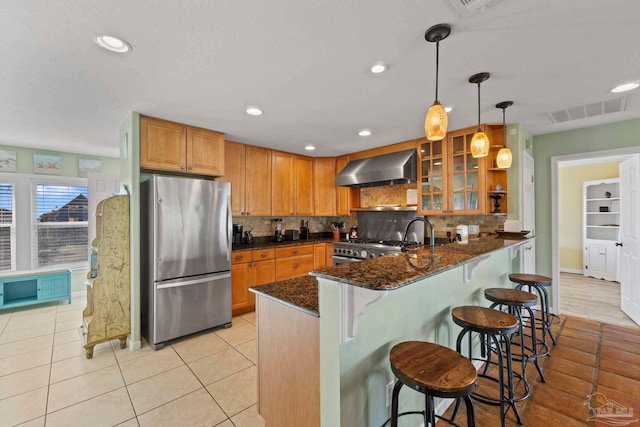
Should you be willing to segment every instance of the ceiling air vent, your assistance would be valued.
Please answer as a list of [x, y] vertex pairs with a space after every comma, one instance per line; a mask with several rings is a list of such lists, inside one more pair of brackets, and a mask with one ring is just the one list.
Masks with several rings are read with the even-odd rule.
[[627, 96], [623, 96], [603, 101], [577, 106], [567, 108], [567, 109], [558, 110], [547, 113], [548, 117], [554, 124], [591, 117], [618, 112], [625, 111], [627, 106]]
[[474, 15], [478, 13], [484, 12], [488, 7], [493, 6], [503, 1], [504, 0], [445, 0], [445, 2], [448, 2], [458, 14], [464, 17]]

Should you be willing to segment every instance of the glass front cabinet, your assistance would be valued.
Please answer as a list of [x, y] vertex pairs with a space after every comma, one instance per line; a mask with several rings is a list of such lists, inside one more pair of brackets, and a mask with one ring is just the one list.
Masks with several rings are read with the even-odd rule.
[[[478, 127], [473, 127], [449, 132], [443, 141], [428, 141], [424, 139], [420, 140], [420, 170], [421, 174], [418, 188], [420, 213], [427, 215], [479, 215], [492, 213], [489, 197], [489, 193], [494, 190], [493, 175], [489, 173], [491, 168], [488, 164], [492, 156], [488, 158], [475, 158], [471, 155], [470, 146], [471, 140]], [[496, 144], [502, 145], [502, 125], [483, 125], [484, 130], [489, 136], [492, 147]], [[506, 182], [502, 189], [506, 191]], [[503, 209], [502, 214], [507, 211]]]

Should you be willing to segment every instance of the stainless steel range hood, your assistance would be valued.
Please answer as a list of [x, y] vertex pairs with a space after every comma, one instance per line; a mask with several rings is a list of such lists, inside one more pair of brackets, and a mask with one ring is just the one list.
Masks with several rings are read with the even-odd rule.
[[361, 188], [366, 187], [400, 184], [413, 183], [417, 181], [417, 151], [413, 149], [351, 161], [340, 171], [336, 177], [336, 185], [341, 186]]

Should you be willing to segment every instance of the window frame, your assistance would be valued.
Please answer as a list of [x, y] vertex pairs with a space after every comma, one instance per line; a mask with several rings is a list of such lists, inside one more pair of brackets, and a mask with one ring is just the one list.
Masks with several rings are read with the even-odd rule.
[[16, 257], [17, 259], [16, 250], [17, 241], [16, 228], [16, 190], [17, 186], [15, 180], [14, 180], [4, 176], [0, 176], [0, 185], [9, 185], [12, 187], [11, 196], [12, 212], [11, 219], [11, 223], [0, 223], [0, 228], [9, 228], [10, 248], [10, 269], [6, 270], [0, 270], [1, 272], [16, 271]]

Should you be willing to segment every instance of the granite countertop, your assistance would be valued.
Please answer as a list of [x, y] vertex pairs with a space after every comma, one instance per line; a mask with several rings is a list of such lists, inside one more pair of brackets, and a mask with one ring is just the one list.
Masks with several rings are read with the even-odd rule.
[[311, 275], [373, 290], [387, 291], [397, 289], [417, 281], [459, 266], [479, 256], [516, 244], [520, 244], [527, 239], [513, 240], [507, 240], [493, 236], [469, 239], [469, 244], [452, 243], [436, 246], [432, 249], [428, 246], [422, 246], [397, 255], [381, 257], [365, 262], [354, 263], [312, 271]]
[[529, 239], [509, 240], [489, 236], [469, 240], [469, 244], [460, 244], [454, 243], [437, 246], [432, 250], [429, 246], [422, 246], [397, 255], [379, 257], [371, 260], [315, 270], [307, 276], [249, 288], [255, 293], [273, 299], [317, 317], [319, 317], [317, 282], [316, 277], [325, 278], [340, 282], [373, 290], [387, 291], [396, 289], [461, 265], [478, 257], [503, 248], [522, 243]]
[[287, 240], [280, 242], [273, 242], [271, 237], [266, 239], [258, 238], [254, 238], [258, 240], [253, 243], [249, 244], [232, 245], [232, 251], [247, 250], [272, 248], [301, 245], [319, 243], [330, 243], [335, 242], [332, 237], [316, 236], [310, 237], [312, 238], [295, 240], [291, 241]]
[[312, 276], [304, 276], [296, 278], [250, 288], [255, 293], [273, 299], [277, 300], [285, 304], [319, 318], [317, 279]]

